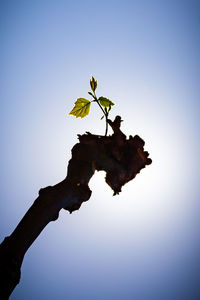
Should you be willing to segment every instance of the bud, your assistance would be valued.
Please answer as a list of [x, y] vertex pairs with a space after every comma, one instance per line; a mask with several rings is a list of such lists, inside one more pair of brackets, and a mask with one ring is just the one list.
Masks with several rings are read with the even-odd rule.
[[97, 79], [96, 81], [92, 75], [92, 78], [90, 80], [90, 85], [93, 92], [95, 92], [95, 91], [97, 87]]

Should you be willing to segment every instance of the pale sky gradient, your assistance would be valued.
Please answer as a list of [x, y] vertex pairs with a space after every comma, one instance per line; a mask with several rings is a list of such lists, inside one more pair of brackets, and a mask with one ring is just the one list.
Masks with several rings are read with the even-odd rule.
[[89, 116], [82, 120], [67, 115], [77, 98], [86, 97], [89, 90], [89, 80], [92, 74], [98, 81], [97, 96], [106, 96], [116, 104], [111, 113], [111, 119], [120, 114], [124, 120], [122, 128], [127, 135], [140, 135], [146, 142], [145, 148], [154, 162], [145, 169], [131, 182], [124, 186], [120, 195], [113, 197], [111, 189], [105, 184], [103, 172], [94, 175], [90, 183], [92, 194], [90, 200], [82, 205], [80, 210], [70, 215], [65, 211], [61, 211], [58, 221], [49, 224], [26, 254], [23, 265], [21, 282], [12, 295], [11, 300], [35, 299], [62, 300], [196, 300], [200, 299], [200, 264], [199, 213], [200, 207], [199, 162], [200, 144], [199, 140], [200, 84], [200, 2], [192, 0], [144, 1], [69, 1], [55, 0], [0, 1], [0, 55], [1, 59], [0, 78], [1, 88], [0, 92], [1, 106], [0, 127], [1, 137], [0, 160], [1, 169], [0, 240], [10, 234], [35, 199], [40, 188], [58, 183], [66, 176], [67, 163], [71, 156], [71, 149], [77, 141], [77, 134], [87, 131], [103, 135], [105, 128], [104, 121], [100, 121], [101, 113], [94, 104]]

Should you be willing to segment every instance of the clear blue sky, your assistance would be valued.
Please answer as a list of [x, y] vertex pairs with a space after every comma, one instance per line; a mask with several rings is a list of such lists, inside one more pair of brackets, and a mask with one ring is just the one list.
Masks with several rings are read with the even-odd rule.
[[72, 215], [62, 210], [58, 221], [49, 224], [29, 250], [24, 259], [21, 282], [12, 295], [11, 300], [35, 299], [104, 300], [195, 300], [200, 299], [200, 267], [199, 212], [200, 208], [199, 167], [200, 144], [199, 140], [200, 84], [200, 2], [195, 0], [181, 1], [138, 1], [66, 1], [56, 0], [0, 1], [0, 55], [1, 59], [0, 78], [1, 88], [0, 93], [1, 105], [0, 128], [1, 136], [0, 159], [1, 170], [0, 239], [10, 234], [36, 197], [40, 188], [57, 183], [66, 176], [67, 163], [71, 156], [70, 150], [77, 141], [77, 134], [89, 131], [99, 134], [104, 134], [104, 121], [100, 121], [101, 113], [94, 105], [89, 116], [81, 120], [68, 115], [77, 97], [87, 97], [90, 76], [94, 75], [99, 84], [97, 91], [98, 96], [106, 96], [116, 103], [111, 114], [111, 119], [118, 113], [124, 120], [122, 128], [127, 135], [139, 134], [146, 142], [146, 147], [154, 163], [142, 171], [138, 177], [124, 187], [120, 195], [113, 198], [111, 189], [104, 183], [104, 173], [97, 173], [91, 180], [92, 198]]

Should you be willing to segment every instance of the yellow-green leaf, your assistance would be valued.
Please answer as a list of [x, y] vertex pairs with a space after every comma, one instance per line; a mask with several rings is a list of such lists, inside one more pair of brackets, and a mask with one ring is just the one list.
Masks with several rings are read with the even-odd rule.
[[84, 98], [78, 98], [74, 104], [76, 105], [74, 107], [69, 114], [70, 116], [70, 114], [76, 117], [76, 118], [80, 117], [82, 118], [88, 115], [90, 111], [90, 107], [91, 103], [90, 101]]
[[104, 97], [99, 97], [99, 99], [98, 100], [103, 107], [110, 107], [114, 105], [114, 103], [110, 100]]

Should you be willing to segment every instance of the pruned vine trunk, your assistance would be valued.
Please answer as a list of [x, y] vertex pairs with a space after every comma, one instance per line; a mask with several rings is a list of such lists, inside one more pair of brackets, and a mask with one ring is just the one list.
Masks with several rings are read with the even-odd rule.
[[151, 159], [148, 156], [148, 152], [144, 151], [144, 141], [138, 136], [130, 136], [128, 140], [120, 129], [121, 118], [118, 115], [113, 122], [108, 120], [114, 132], [112, 136], [100, 136], [87, 133], [83, 135], [79, 135], [79, 142], [72, 148], [72, 156], [68, 166], [67, 177], [61, 182], [53, 186], [50, 186], [40, 190], [38, 197], [10, 236], [5, 238], [0, 247], [0, 299], [8, 299], [13, 290], [20, 280], [20, 272], [21, 266], [25, 253], [31, 245], [48, 223], [57, 219], [59, 215], [59, 211], [63, 208], [67, 210], [71, 213], [80, 208], [81, 204], [89, 199], [91, 194], [88, 184], [95, 171], [104, 170], [106, 173], [105, 179], [107, 183], [114, 191], [114, 195], [119, 193], [123, 185], [132, 179], [139, 173], [142, 168], [151, 163]]

